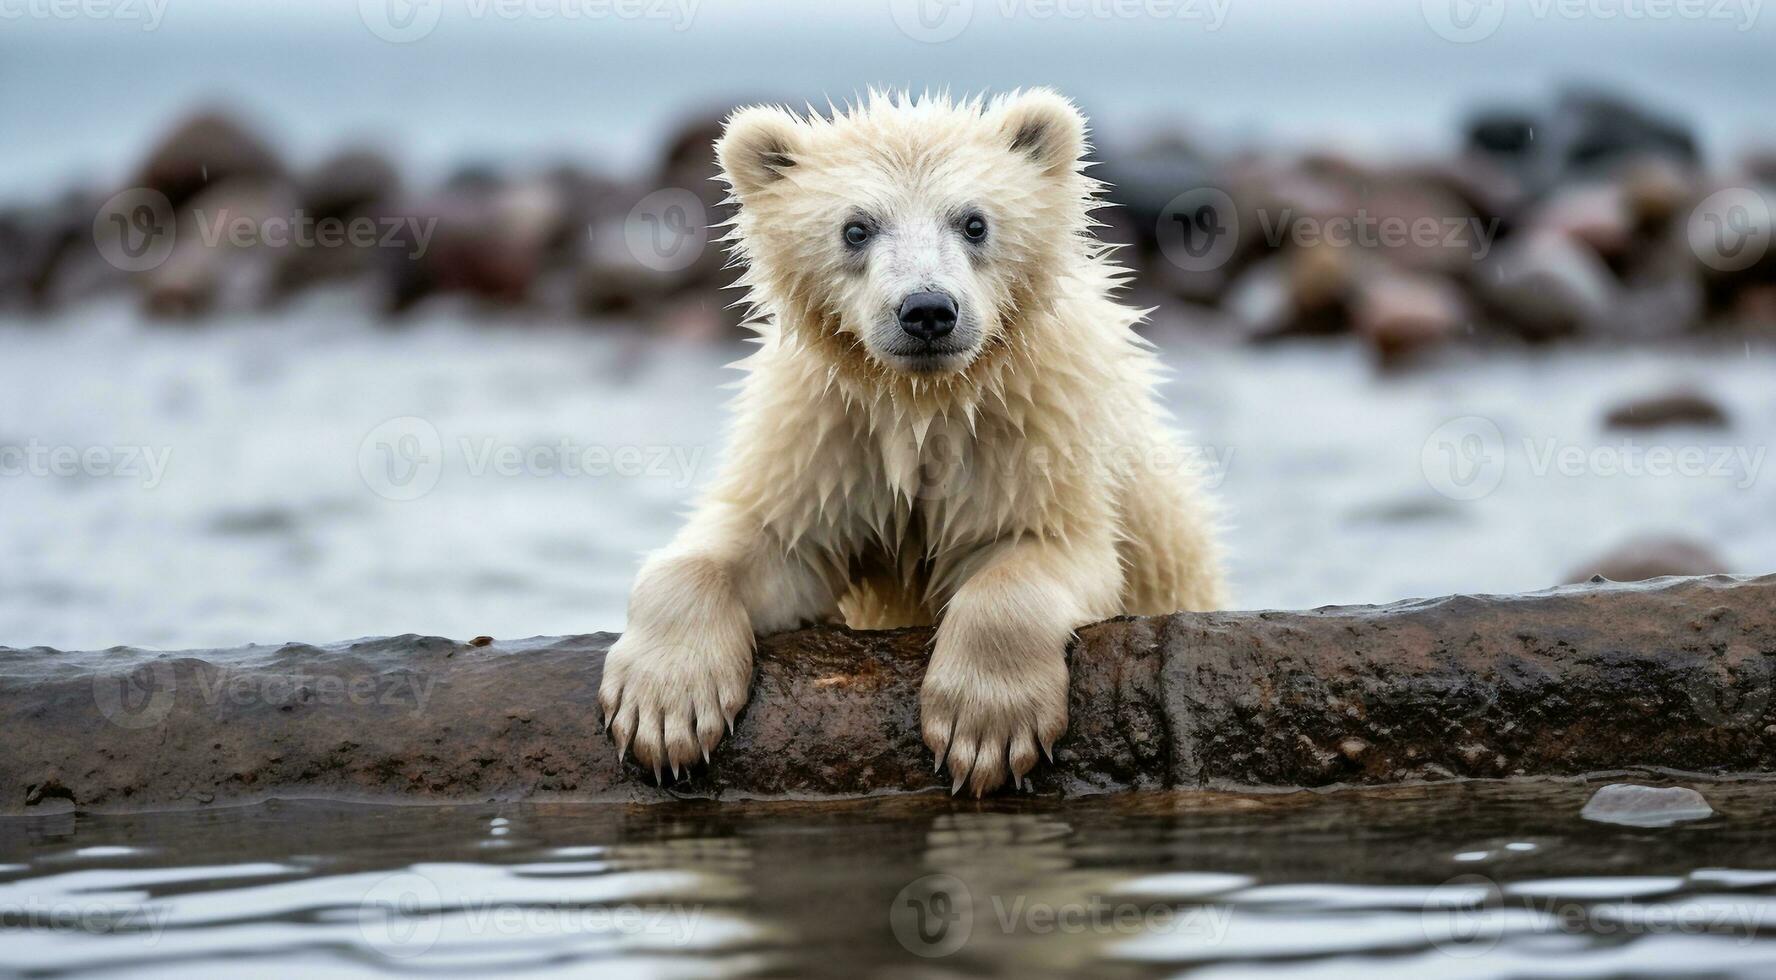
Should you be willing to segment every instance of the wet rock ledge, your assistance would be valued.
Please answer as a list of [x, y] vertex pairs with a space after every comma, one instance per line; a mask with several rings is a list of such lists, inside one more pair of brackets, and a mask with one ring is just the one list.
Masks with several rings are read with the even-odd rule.
[[[121, 648], [92, 652], [0, 648], [0, 813], [188, 807], [297, 796], [404, 802], [533, 799], [649, 801], [681, 797], [809, 799], [938, 789], [942, 784], [917, 736], [917, 693], [929, 632], [818, 628], [763, 639], [751, 704], [710, 765], [660, 789], [635, 763], [621, 764], [598, 723], [595, 696], [611, 634], [490, 642], [407, 636], [314, 646], [297, 644], [167, 653]], [[1140, 789], [1247, 786], [1275, 787], [1585, 773], [1643, 767], [1726, 773], [1776, 771], [1776, 576], [1667, 578], [1629, 585], [1600, 582], [1517, 596], [1460, 596], [1298, 612], [1239, 612], [1119, 619], [1084, 628], [1072, 651], [1071, 730], [1032, 781], [1037, 793], [1072, 795]]]

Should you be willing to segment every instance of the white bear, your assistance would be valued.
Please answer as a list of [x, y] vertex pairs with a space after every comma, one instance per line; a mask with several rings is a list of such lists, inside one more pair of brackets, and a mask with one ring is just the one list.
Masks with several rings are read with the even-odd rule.
[[851, 109], [803, 116], [773, 106], [742, 109], [728, 120], [716, 153], [738, 210], [729, 236], [762, 346], [744, 365], [728, 460], [683, 530], [643, 566], [630, 599], [627, 631], [608, 653], [599, 701], [621, 752], [675, 773], [712, 750], [748, 697], [755, 635], [840, 619], [857, 628], [937, 623], [921, 695], [922, 737], [960, 787], [979, 793], [1025, 776], [1067, 727], [1067, 645], [1076, 627], [1115, 615], [1221, 608], [1224, 600], [1212, 511], [1153, 394], [1158, 359], [1132, 328], [1144, 315], [1111, 299], [1127, 276], [1090, 232], [1101, 184], [1085, 175], [1086, 121], [1069, 101], [1045, 89], [985, 100], [873, 93]]

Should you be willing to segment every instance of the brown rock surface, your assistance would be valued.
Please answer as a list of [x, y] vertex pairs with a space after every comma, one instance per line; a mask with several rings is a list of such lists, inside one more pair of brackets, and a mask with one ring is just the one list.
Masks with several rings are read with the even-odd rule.
[[[9, 746], [0, 756], [0, 814], [70, 806], [95, 810], [178, 808], [284, 796], [406, 801], [824, 798], [938, 789], [942, 784], [917, 736], [917, 690], [929, 635], [920, 629], [870, 633], [823, 627], [763, 639], [752, 701], [710, 765], [662, 789], [634, 763], [622, 764], [598, 724], [595, 696], [611, 634], [483, 643], [410, 636], [339, 643], [164, 653], [121, 648], [82, 653], [0, 648], [0, 718]], [[1037, 793], [1071, 795], [1138, 789], [1384, 783], [1425, 779], [1572, 774], [1648, 766], [1710, 773], [1775, 769], [1776, 578], [1715, 577], [1570, 587], [1520, 596], [1461, 596], [1299, 612], [1230, 612], [1112, 620], [1086, 628], [1072, 651], [1071, 731], [1033, 778]]]

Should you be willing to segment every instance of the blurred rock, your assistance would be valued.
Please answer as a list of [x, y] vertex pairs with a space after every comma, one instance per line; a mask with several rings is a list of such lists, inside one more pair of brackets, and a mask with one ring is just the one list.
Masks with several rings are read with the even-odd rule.
[[1678, 230], [1684, 250], [1694, 259], [1707, 291], [1707, 306], [1710, 312], [1719, 313], [1735, 310], [1742, 292], [1776, 284], [1776, 185], [1759, 183], [1745, 175], [1717, 178], [1700, 187]]
[[387, 215], [404, 229], [400, 239], [389, 247], [377, 247], [377, 265], [385, 271], [387, 305], [392, 312], [405, 311], [431, 295], [460, 293], [481, 301], [504, 305], [525, 303], [541, 276], [551, 245], [568, 232], [567, 213], [560, 183], [544, 178], [507, 185], [488, 172], [462, 171], [434, 194], [400, 203]]
[[1636, 273], [1620, 286], [1612, 313], [1593, 325], [1594, 332], [1599, 339], [1624, 343], [1677, 338], [1695, 329], [1703, 314], [1704, 291], [1700, 280], [1688, 266], [1679, 269], [1661, 268]]
[[[1128, 246], [1118, 257], [1136, 271], [1142, 286], [1191, 303], [1218, 302], [1253, 252], [1262, 248], [1254, 197], [1249, 186], [1229, 179], [1226, 171], [1202, 155], [1176, 134], [1167, 134], [1129, 150], [1104, 155], [1104, 164], [1091, 173], [1109, 184], [1107, 199], [1115, 205], [1094, 216], [1111, 225], [1103, 239]], [[1217, 215], [1217, 220], [1236, 235], [1225, 261], [1187, 267], [1169, 260], [1159, 240], [1162, 223], [1177, 221], [1179, 207], [1205, 203], [1218, 207], [1233, 206], [1232, 216]]]
[[40, 265], [47, 264], [42, 258], [51, 250], [36, 247], [37, 228], [31, 213], [25, 209], [11, 209], [0, 212], [0, 308], [19, 305], [32, 305], [33, 299], [35, 274]]
[[99, 205], [90, 195], [72, 191], [56, 203], [0, 211], [0, 308], [40, 311], [53, 306], [63, 290], [58, 289], [77, 267], [97, 265], [97, 251], [92, 247], [91, 226]]
[[629, 217], [625, 214], [606, 218], [591, 229], [589, 243], [577, 272], [575, 298], [579, 310], [583, 315], [599, 318], [627, 318], [650, 322], [663, 313], [668, 300], [690, 288], [696, 280], [696, 273], [644, 261], [630, 245]]
[[1696, 196], [1698, 185], [1692, 172], [1668, 160], [1648, 159], [1635, 164], [1624, 175], [1621, 181], [1621, 193], [1628, 216], [1636, 234], [1645, 236], [1658, 234], [1680, 216], [1687, 203]]
[[1776, 285], [1752, 285], [1737, 292], [1728, 313], [1729, 318], [1741, 324], [1760, 325], [1776, 325]]
[[715, 179], [719, 170], [714, 151], [714, 144], [721, 135], [724, 121], [733, 110], [733, 106], [691, 117], [680, 124], [668, 137], [656, 174], [657, 187], [680, 187], [697, 192], [712, 208], [727, 196], [725, 185]]
[[293, 227], [297, 201], [292, 189], [277, 180], [238, 179], [213, 184], [177, 210], [177, 240], [165, 262], [144, 273], [144, 306], [151, 315], [173, 319], [193, 318], [219, 311], [255, 309], [265, 304], [272, 294], [280, 251], [298, 247], [291, 241], [281, 241], [283, 234], [270, 229]]
[[282, 176], [281, 164], [269, 146], [232, 117], [218, 111], [207, 111], [189, 117], [174, 126], [149, 153], [133, 184], [163, 193], [175, 208], [188, 202], [210, 185], [232, 180], [271, 180]]
[[1367, 223], [1376, 245], [1360, 241], [1359, 245], [1379, 252], [1385, 259], [1406, 269], [1451, 274], [1466, 270], [1489, 251], [1499, 226], [1497, 220], [1482, 216], [1447, 186], [1420, 178], [1408, 172], [1392, 171], [1378, 174], [1360, 188], [1355, 196], [1357, 211], [1349, 217]]
[[1695, 139], [1687, 126], [1612, 94], [1589, 88], [1574, 88], [1561, 95], [1546, 132], [1546, 142], [1557, 170], [1552, 176], [1564, 179], [1603, 172], [1619, 164], [1640, 162], [1650, 158], [1668, 160], [1692, 167], [1700, 161]]
[[1226, 190], [1226, 181], [1214, 165], [1186, 141], [1175, 133], [1168, 133], [1131, 148], [1108, 154], [1103, 165], [1095, 169], [1095, 175], [1111, 184], [1107, 197], [1132, 218], [1133, 224], [1148, 229], [1150, 235], [1171, 202], [1178, 194], [1198, 188], [1209, 187]]
[[1486, 109], [1475, 114], [1466, 125], [1466, 140], [1468, 148], [1486, 156], [1511, 160], [1526, 159], [1535, 152], [1535, 132], [1540, 120], [1530, 113], [1508, 109]]
[[1598, 575], [1615, 582], [1629, 582], [1668, 576], [1706, 575], [1725, 572], [1728, 564], [1703, 544], [1676, 536], [1648, 535], [1631, 539], [1590, 562], [1575, 568], [1564, 580], [1569, 583], [1583, 583]]
[[1475, 113], [1466, 127], [1468, 151], [1503, 165], [1524, 178], [1536, 196], [1563, 183], [1609, 175], [1624, 167], [1654, 158], [1692, 169], [1700, 161], [1695, 139], [1687, 127], [1608, 92], [1588, 88], [1572, 88], [1560, 95], [1551, 110], [1544, 113], [1514, 108], [1490, 108]]
[[364, 212], [374, 203], [395, 197], [399, 191], [400, 177], [394, 166], [378, 152], [365, 149], [347, 150], [329, 158], [301, 179], [299, 191], [302, 209], [315, 218], [347, 218]]
[[1766, 145], [1747, 151], [1740, 160], [1740, 170], [1755, 182], [1776, 187], [1776, 145]]
[[1633, 226], [1622, 188], [1618, 183], [1597, 181], [1570, 185], [1556, 189], [1529, 214], [1526, 221], [1527, 233], [1564, 236], [1585, 245], [1594, 253], [1607, 260], [1620, 258], [1626, 254], [1632, 241]]
[[1323, 336], [1348, 332], [1351, 328], [1351, 305], [1354, 298], [1354, 264], [1360, 261], [1350, 250], [1324, 246], [1289, 250], [1251, 266], [1230, 288], [1226, 304], [1252, 341], [1265, 341], [1304, 336]]
[[373, 250], [379, 246], [387, 229], [385, 211], [399, 195], [400, 177], [393, 165], [379, 153], [364, 148], [342, 152], [325, 161], [298, 180], [299, 215], [315, 229], [317, 240], [324, 234], [328, 242], [284, 249], [273, 288], [281, 298], [322, 282], [354, 278], [374, 270]]
[[1418, 163], [1402, 171], [1407, 178], [1439, 187], [1463, 201], [1469, 212], [1483, 220], [1481, 225], [1495, 235], [1507, 234], [1513, 229], [1516, 218], [1527, 202], [1527, 192], [1521, 179], [1508, 170], [1479, 155], [1468, 153], [1443, 161], [1435, 160]]
[[731, 335], [736, 317], [713, 301], [713, 297], [693, 295], [683, 297], [664, 306], [653, 319], [651, 325], [664, 336], [680, 340], [703, 342], [716, 342]]
[[1339, 332], [1348, 328], [1348, 309], [1356, 276], [1353, 267], [1359, 260], [1350, 250], [1327, 246], [1319, 246], [1300, 250], [1292, 255], [1289, 280], [1293, 312], [1297, 319], [1296, 330], [1306, 333], [1322, 333]]
[[[1540, 107], [1483, 109], [1467, 122], [1465, 148], [1450, 159], [1381, 164], [1340, 151], [1210, 153], [1162, 125], [1135, 147], [1095, 151], [1113, 207], [1097, 212], [1100, 240], [1128, 246], [1115, 254], [1133, 273], [1127, 300], [1191, 323], [1233, 324], [1252, 340], [1354, 332], [1390, 367], [1459, 335], [1506, 333], [1538, 342], [1567, 337], [1622, 343], [1673, 339], [1718, 322], [1776, 324], [1776, 151], [1750, 152], [1737, 171], [1703, 178], [1689, 127], [1608, 92], [1573, 88]], [[464, 165], [436, 188], [404, 187], [395, 164], [373, 149], [347, 149], [292, 179], [268, 144], [238, 119], [214, 110], [183, 117], [153, 146], [128, 189], [164, 193], [183, 232], [192, 203], [317, 222], [374, 221], [374, 244], [266, 249], [195, 248], [184, 238], [165, 267], [137, 275], [139, 263], [106, 256], [92, 199], [0, 211], [0, 308], [41, 310], [112, 287], [142, 285], [151, 310], [184, 315], [276, 300], [323, 282], [358, 282], [383, 292], [392, 311], [447, 293], [470, 305], [517, 304], [567, 315], [621, 316], [687, 335], [706, 335], [713, 316], [731, 328], [740, 322], [720, 229], [730, 213], [712, 151], [728, 106], [688, 114], [669, 132], [650, 171], [623, 183], [571, 163], [516, 179], [494, 164]], [[1202, 262], [1180, 216], [1213, 204], [1213, 258]], [[1757, 256], [1740, 263], [1723, 238], [1750, 236]], [[264, 252], [273, 259], [269, 285], [260, 281]]]
[[1447, 280], [1437, 276], [1394, 271], [1373, 275], [1359, 286], [1354, 308], [1353, 323], [1355, 331], [1372, 348], [1382, 368], [1398, 368], [1418, 356], [1445, 343], [1463, 331], [1467, 317], [1464, 300], [1459, 290]]
[[1605, 424], [1612, 429], [1647, 430], [1669, 427], [1723, 428], [1729, 424], [1727, 413], [1716, 402], [1694, 389], [1682, 388], [1629, 401], [1608, 410]]
[[554, 190], [561, 213], [557, 236], [550, 246], [550, 262], [576, 263], [594, 224], [624, 207], [624, 189], [615, 181], [570, 164], [563, 164], [550, 169], [543, 178]]
[[1230, 287], [1224, 306], [1253, 338], [1273, 335], [1285, 329], [1293, 313], [1287, 257], [1276, 256], [1259, 261], [1244, 272]]
[[[720, 226], [732, 216], [726, 185], [715, 179], [719, 171], [713, 146], [721, 134], [723, 123], [736, 107], [725, 106], [686, 118], [669, 136], [656, 171], [657, 189], [686, 191], [701, 206], [689, 215], [689, 232], [701, 244], [694, 260], [680, 269], [676, 261], [662, 263], [670, 267], [670, 278], [664, 285], [666, 296], [679, 308], [678, 312], [659, 311], [654, 323], [677, 335], [697, 335], [713, 328], [718, 333], [736, 333], [740, 325], [741, 312], [727, 307], [738, 295], [724, 297], [724, 287], [731, 283], [735, 273], [727, 268], [728, 250], [718, 243]], [[638, 214], [626, 220], [649, 220]]]
[[722, 292], [734, 279], [718, 229], [730, 212], [725, 185], [718, 181], [714, 147], [730, 107], [689, 116], [669, 136], [650, 180], [635, 185], [579, 184], [579, 222], [567, 260], [570, 266], [566, 294], [573, 309], [581, 315], [596, 318], [622, 318], [647, 323], [664, 332], [690, 336], [731, 333], [739, 326], [740, 312], [728, 308], [739, 295]]
[[1521, 236], [1501, 245], [1474, 273], [1477, 295], [1504, 323], [1525, 339], [1540, 341], [1578, 334], [1608, 314], [1617, 299], [1617, 285], [1606, 264], [1588, 247], [1562, 234], [1546, 232]]

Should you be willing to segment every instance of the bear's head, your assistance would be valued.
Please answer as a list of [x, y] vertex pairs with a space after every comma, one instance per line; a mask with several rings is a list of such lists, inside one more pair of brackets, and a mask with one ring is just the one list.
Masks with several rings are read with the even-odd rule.
[[1082, 173], [1086, 123], [1073, 104], [1050, 90], [1032, 90], [989, 101], [873, 94], [851, 110], [804, 117], [774, 106], [743, 109], [730, 118], [716, 148], [723, 175], [739, 205], [731, 234], [753, 305], [773, 315], [784, 338], [871, 372], [930, 379], [963, 374], [989, 350], [1013, 350], [1068, 276], [1083, 274], [1080, 258], [1098, 254], [1088, 232], [1097, 183]]

